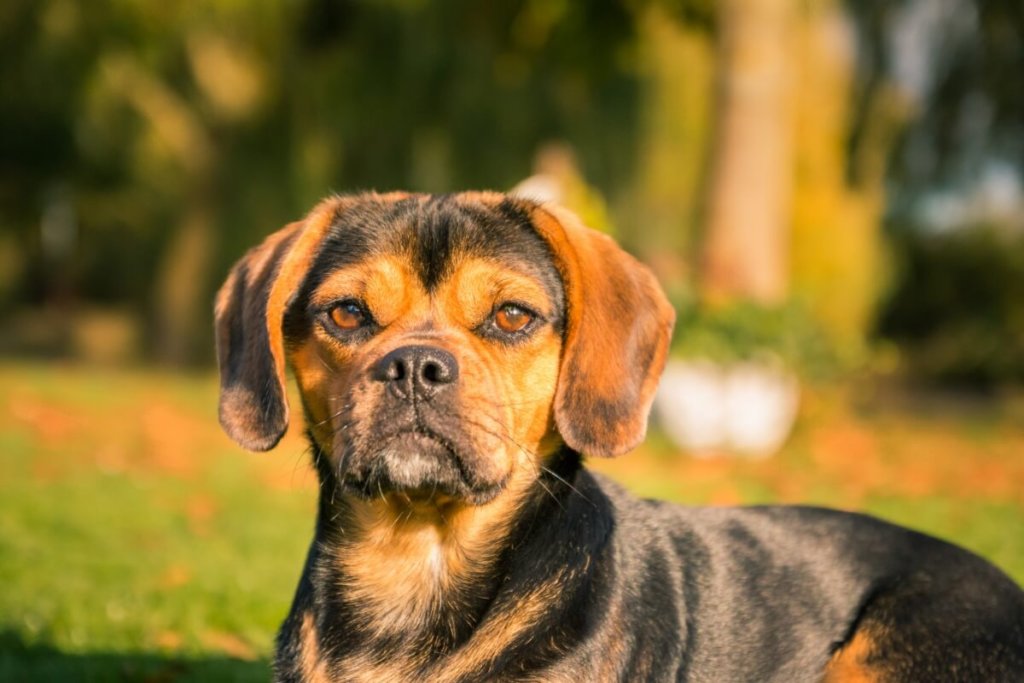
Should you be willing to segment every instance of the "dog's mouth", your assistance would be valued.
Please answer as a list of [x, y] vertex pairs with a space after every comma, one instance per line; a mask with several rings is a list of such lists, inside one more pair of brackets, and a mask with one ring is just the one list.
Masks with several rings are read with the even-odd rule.
[[341, 480], [345, 488], [358, 496], [367, 500], [377, 498], [418, 506], [441, 505], [457, 501], [482, 504], [496, 496], [504, 482], [489, 484], [476, 481], [466, 466], [467, 459], [458, 444], [433, 431], [418, 427], [388, 434], [373, 440], [379, 447], [354, 460], [341, 471]]

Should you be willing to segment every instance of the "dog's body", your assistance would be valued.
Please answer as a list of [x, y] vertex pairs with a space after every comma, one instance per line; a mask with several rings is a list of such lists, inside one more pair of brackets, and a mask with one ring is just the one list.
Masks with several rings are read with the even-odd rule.
[[1024, 681], [1024, 595], [1006, 576], [972, 554], [940, 541], [863, 516], [811, 508], [698, 509], [637, 500], [582, 468], [580, 453], [602, 456], [622, 454], [641, 440], [674, 317], [652, 276], [626, 254], [561, 210], [486, 192], [449, 196], [365, 195], [327, 199], [304, 220], [278, 232], [239, 262], [217, 299], [217, 331], [222, 380], [221, 422], [236, 441], [255, 450], [272, 448], [288, 424], [283, 371], [288, 360], [299, 382], [321, 488], [316, 531], [292, 609], [280, 632], [275, 669], [279, 681], [347, 681]]

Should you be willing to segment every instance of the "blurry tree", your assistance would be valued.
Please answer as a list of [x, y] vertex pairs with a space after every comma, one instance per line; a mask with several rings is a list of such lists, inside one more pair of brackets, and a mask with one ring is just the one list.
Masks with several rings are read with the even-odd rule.
[[701, 286], [709, 300], [751, 299], [764, 304], [779, 304], [788, 295], [788, 243], [792, 184], [794, 63], [792, 53], [798, 6], [797, 0], [722, 0], [716, 21], [718, 29], [716, 135], [709, 183], [706, 222], [701, 259]]
[[[90, 103], [81, 124], [100, 134], [129, 161], [129, 192], [154, 192], [165, 213], [151, 217], [156, 228], [166, 227], [150, 282], [137, 283], [152, 292], [147, 298], [152, 304], [152, 347], [158, 359], [177, 364], [194, 359], [199, 351], [197, 342], [206, 336], [210, 291], [215, 279], [212, 271], [222, 232], [217, 225], [225, 219], [222, 177], [241, 161], [232, 157], [231, 144], [262, 111], [276, 75], [267, 67], [280, 58], [280, 44], [266, 27], [286, 17], [269, 4], [245, 6], [221, 0], [197, 8], [184, 2], [159, 6], [133, 5], [111, 9], [130, 31], [122, 40], [108, 44], [98, 58], [86, 93]], [[129, 115], [135, 120], [135, 133], [126, 135], [112, 128]]]
[[[704, 229], [698, 284], [709, 301], [752, 300], [771, 305], [791, 296], [809, 305], [835, 348], [849, 361], [863, 352], [879, 297], [887, 281], [881, 229], [885, 217], [916, 208], [921, 198], [939, 187], [970, 184], [993, 158], [1009, 164], [1019, 176], [1024, 155], [1024, 101], [1017, 77], [1024, 69], [1024, 5], [1006, 0], [905, 0], [895, 3], [767, 0], [732, 0], [718, 4], [714, 19], [716, 86], [715, 125], [704, 211], [697, 222]], [[691, 158], [677, 152], [676, 176], [661, 173], [642, 180], [647, 196], [687, 175]], [[688, 112], [675, 106], [676, 131], [699, 110], [692, 102]], [[667, 160], [673, 137], [662, 134], [658, 153]], [[644, 34], [648, 51], [654, 51], [659, 36], [651, 30]], [[642, 169], [659, 167], [647, 160], [659, 157], [642, 149]], [[658, 111], [655, 99], [646, 116]], [[675, 96], [682, 100], [681, 78]]]
[[130, 53], [104, 55], [99, 67], [99, 76], [107, 98], [119, 101], [133, 108], [145, 123], [142, 134], [135, 144], [146, 145], [150, 135], [156, 148], [139, 152], [167, 158], [153, 161], [171, 164], [186, 180], [180, 191], [181, 212], [157, 268], [153, 304], [155, 329], [156, 355], [165, 362], [182, 363], [189, 358], [189, 345], [196, 337], [214, 243], [214, 208], [211, 204], [211, 187], [218, 162], [218, 153], [204, 121], [193, 109], [193, 104], [176, 92], [155, 73], [145, 68]]
[[[40, 304], [54, 303], [52, 281], [71, 280], [71, 298], [132, 305], [153, 323], [152, 346], [161, 358], [178, 363], [194, 357], [198, 339], [206, 335], [204, 327], [225, 197], [221, 177], [238, 159], [226, 159], [232, 143], [264, 101], [261, 61], [275, 58], [272, 40], [280, 14], [268, 3], [243, 7], [234, 2], [144, 4], [97, 0], [86, 9], [73, 0], [16, 1], [5, 4], [0, 39], [7, 53], [2, 61], [4, 95], [0, 121], [0, 192], [5, 212], [31, 266], [25, 298]], [[62, 264], [45, 257], [46, 243], [33, 233], [54, 183], [66, 184], [79, 228], [76, 244]]]
[[311, 125], [315, 139], [336, 138], [329, 176], [347, 186], [404, 187], [431, 190], [486, 186], [506, 189], [529, 174], [534, 151], [549, 139], [563, 139], [579, 151], [588, 176], [605, 188], [630, 177], [637, 86], [632, 67], [633, 25], [627, 9], [621, 3], [577, 3], [547, 0], [483, 3], [460, 0], [442, 3], [346, 4], [315, 0], [307, 4], [296, 57], [306, 68], [298, 69], [289, 81], [288, 99], [296, 112], [296, 134], [306, 136]]
[[999, 390], [1013, 383], [1024, 384], [1024, 256], [1024, 232], [1012, 233], [992, 225], [976, 225], [969, 228], [922, 237], [909, 230], [894, 235], [896, 256], [903, 273], [880, 320], [881, 332], [899, 343], [909, 369], [918, 377], [985, 390]]
[[[872, 115], [855, 148], [847, 147], [854, 102], [849, 98], [856, 74], [857, 45], [854, 27], [839, 5], [831, 0], [819, 0], [805, 5], [795, 43], [799, 84], [796, 100], [795, 167], [790, 258], [792, 295], [809, 306], [841, 358], [851, 362], [862, 356], [886, 277], [881, 231], [885, 201], [885, 164], [896, 138], [907, 121], [907, 107], [891, 89], [876, 99]], [[846, 171], [850, 168], [857, 168], [857, 182]]]
[[[17, 282], [0, 283], [24, 301], [53, 306], [57, 281], [69, 300], [130, 305], [149, 321], [150, 348], [173, 363], [209, 354], [209, 302], [220, 275], [244, 248], [304, 210], [329, 191], [400, 187], [438, 191], [467, 187], [507, 188], [527, 174], [533, 152], [544, 139], [565, 139], [583, 152], [581, 162], [601, 187], [624, 185], [631, 175], [637, 93], [631, 12], [621, 3], [574, 3], [546, 0], [361, 3], [314, 0], [292, 3], [230, 1], [150, 3], [98, 0], [85, 7], [73, 0], [11, 0], [0, 7], [0, 198], [4, 229], [29, 265]], [[74, 226], [76, 241], [60, 262], [42, 257], [41, 218], [53, 196], [74, 220], [48, 224]]]
[[695, 245], [695, 227], [699, 221], [704, 179], [711, 139], [713, 106], [714, 43], [709, 20], [714, 11], [690, 3], [680, 8], [666, 2], [645, 6], [639, 15], [640, 73], [645, 84], [634, 194], [627, 203], [628, 213], [620, 218], [623, 226], [635, 231], [632, 238], [642, 256], [653, 266], [661, 281], [674, 294], [691, 286], [690, 255]]
[[[882, 174], [887, 188], [886, 222], [895, 252], [892, 290], [880, 315], [880, 332], [901, 344], [910, 367], [929, 379], [992, 386], [1021, 379], [1024, 365], [1020, 337], [1019, 293], [1024, 287], [1024, 272], [1020, 268], [1024, 216], [1024, 91], [1020, 81], [1024, 68], [1024, 4], [1016, 0], [900, 0], [892, 2], [848, 2], [848, 9], [856, 19], [863, 47], [856, 86], [851, 92], [852, 109], [847, 174], [854, 186], [868, 187]], [[879, 131], [880, 112], [896, 112], [901, 124], [882, 135], [896, 134], [890, 154], [865, 160], [859, 153]]]
[[[894, 193], [890, 212], [901, 215], [915, 209], [915, 202], [936, 189], [968, 188], [993, 159], [1007, 162], [1020, 172], [1024, 163], [1024, 91], [1019, 82], [1024, 69], [1024, 4], [1016, 0], [904, 0], [864, 2], [850, 0], [846, 6], [856, 19], [863, 47], [858, 85], [851, 93], [856, 115], [852, 119], [849, 145], [856, 151], [864, 136], [870, 136], [879, 100], [903, 99], [911, 115], [886, 166]], [[849, 172], [856, 182], [862, 177], [853, 152]]]
[[[993, 157], [1018, 170], [1024, 156], [1023, 9], [1012, 0], [901, 0], [844, 3], [858, 30], [855, 50], [837, 0], [622, 0], [601, 3], [531, 0], [366, 3], [329, 0], [142, 3], [125, 0], [8, 0], [0, 5], [0, 245], [0, 317], [29, 305], [59, 310], [51, 336], [60, 341], [78, 303], [130, 309], [147, 322], [149, 350], [172, 361], [209, 357], [209, 301], [221, 275], [244, 248], [299, 214], [325, 193], [366, 188], [444, 191], [467, 187], [508, 188], [529, 174], [533, 154], [547, 139], [564, 140], [578, 152], [581, 175], [604, 196], [622, 241], [652, 261], [671, 286], [686, 279], [692, 244], [703, 237], [703, 255], [694, 261], [711, 296], [772, 302], [791, 295], [808, 300], [838, 344], [855, 349], [864, 334], [879, 281], [878, 220], [892, 191], [898, 208], [937, 186], [969, 182]], [[924, 52], [910, 49], [928, 35]]]

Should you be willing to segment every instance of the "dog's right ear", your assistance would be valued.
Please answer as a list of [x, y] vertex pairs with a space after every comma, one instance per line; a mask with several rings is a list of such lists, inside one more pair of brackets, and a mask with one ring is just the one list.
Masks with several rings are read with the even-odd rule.
[[332, 198], [320, 203], [304, 220], [290, 224], [267, 237], [263, 243], [247, 252], [235, 265], [217, 295], [215, 306], [215, 331], [220, 381], [219, 420], [226, 433], [245, 449], [264, 452], [274, 447], [286, 431], [289, 417], [285, 380], [285, 355], [283, 335], [284, 314], [300, 287], [338, 213], [349, 200], [342, 198]]

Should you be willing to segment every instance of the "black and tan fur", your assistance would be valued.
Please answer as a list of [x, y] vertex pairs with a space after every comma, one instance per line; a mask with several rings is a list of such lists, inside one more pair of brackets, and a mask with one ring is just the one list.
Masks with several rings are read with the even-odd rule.
[[[289, 423], [284, 370], [290, 364], [298, 381], [321, 490], [315, 534], [290, 613], [279, 634], [274, 674], [279, 681], [1019, 681], [1024, 680], [1024, 595], [1006, 576], [979, 558], [946, 543], [867, 517], [820, 509], [781, 507], [699, 509], [637, 500], [581, 466], [581, 456], [619, 456], [640, 442], [675, 316], [649, 271], [563, 210], [489, 192], [434, 196], [395, 193], [332, 197], [249, 252], [235, 267], [218, 296], [216, 310], [222, 425], [238, 443], [256, 451], [274, 447]], [[510, 333], [497, 323], [506, 303], [532, 316], [524, 329]]]

